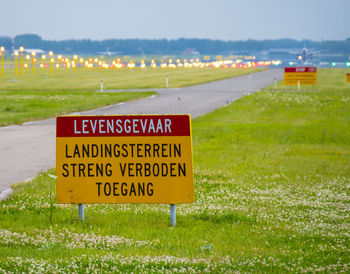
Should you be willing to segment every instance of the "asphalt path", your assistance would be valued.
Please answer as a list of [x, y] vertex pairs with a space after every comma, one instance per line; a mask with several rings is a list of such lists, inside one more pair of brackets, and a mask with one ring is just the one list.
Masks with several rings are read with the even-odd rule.
[[[228, 104], [241, 97], [257, 91], [264, 87], [273, 84], [275, 76], [280, 80], [283, 76], [283, 71], [278, 69], [271, 69], [261, 72], [252, 74], [224, 80], [217, 81], [199, 85], [176, 89], [151, 89], [158, 92], [158, 95], [135, 101], [118, 104], [89, 111], [73, 114], [86, 115], [106, 115], [129, 114], [191, 114], [192, 118], [203, 115]], [[55, 118], [46, 120], [26, 123], [22, 125], [9, 126], [0, 128], [0, 193], [0, 198], [10, 192], [10, 185], [19, 182], [24, 182], [37, 175], [39, 172], [47, 170], [55, 166], [55, 136], [56, 132], [55, 123]], [[121, 92], [119, 90], [107, 92]], [[141, 90], [129, 90], [137, 92]]]

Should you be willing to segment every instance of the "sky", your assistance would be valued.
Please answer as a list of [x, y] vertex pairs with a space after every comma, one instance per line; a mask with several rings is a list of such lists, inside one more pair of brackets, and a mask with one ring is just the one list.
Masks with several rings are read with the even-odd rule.
[[350, 0], [171, 0], [24, 0], [0, 0], [0, 36], [12, 36], [31, 33], [40, 35], [43, 39], [50, 40], [81, 39], [90, 39], [95, 40], [133, 38], [147, 39], [204, 38], [225, 40], [268, 39], [290, 38], [299, 40], [304, 39], [309, 39], [317, 41], [326, 40], [343, 40], [350, 37]]

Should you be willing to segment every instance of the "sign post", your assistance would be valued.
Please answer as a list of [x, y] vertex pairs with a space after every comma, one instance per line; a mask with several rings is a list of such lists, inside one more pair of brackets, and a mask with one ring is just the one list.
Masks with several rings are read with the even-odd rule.
[[80, 204], [78, 205], [79, 211], [79, 216], [82, 221], [84, 221], [84, 204]]
[[170, 204], [170, 213], [171, 225], [175, 227], [176, 227], [176, 205], [174, 204]]
[[346, 76], [346, 82], [350, 82], [350, 73], [347, 73]]
[[317, 83], [317, 68], [315, 67], [286, 67], [284, 70], [284, 84], [289, 86], [293, 85], [297, 85], [299, 91], [301, 85], [316, 85]]
[[129, 115], [125, 116], [64, 116], [56, 118], [56, 169], [57, 177], [56, 186], [58, 203], [72, 203], [79, 204], [79, 217], [84, 220], [84, 203], [155, 203], [170, 204], [171, 218], [171, 225], [176, 226], [176, 204], [194, 202], [194, 195], [192, 161], [192, 153], [191, 122], [190, 115]]

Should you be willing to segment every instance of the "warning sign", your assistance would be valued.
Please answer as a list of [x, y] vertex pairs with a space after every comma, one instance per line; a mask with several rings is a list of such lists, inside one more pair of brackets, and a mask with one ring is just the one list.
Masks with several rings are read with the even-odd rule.
[[317, 83], [317, 68], [315, 67], [289, 67], [284, 69], [284, 84], [287, 85], [298, 85], [298, 81], [300, 85], [316, 85]]
[[71, 116], [57, 117], [56, 124], [56, 165], [57, 181], [56, 186], [58, 203], [163, 203], [170, 204], [194, 202], [192, 159], [192, 152], [191, 123], [189, 115], [151, 115], [131, 116]]

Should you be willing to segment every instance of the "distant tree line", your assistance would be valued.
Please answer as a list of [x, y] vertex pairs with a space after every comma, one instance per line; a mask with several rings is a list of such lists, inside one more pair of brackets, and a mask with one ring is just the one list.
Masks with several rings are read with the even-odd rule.
[[242, 54], [273, 49], [281, 49], [302, 48], [305, 46], [308, 48], [321, 50], [326, 52], [348, 54], [350, 53], [350, 38], [342, 41], [320, 41], [285, 39], [267, 40], [228, 41], [205, 39], [187, 39], [183, 38], [167, 40], [168, 39], [109, 39], [100, 41], [96, 41], [88, 39], [78, 40], [65, 40], [61, 41], [43, 40], [40, 36], [33, 34], [17, 35], [13, 40], [9, 37], [4, 36], [0, 37], [0, 46], [4, 46], [7, 49], [11, 49], [13, 45], [17, 49], [21, 46], [33, 49], [41, 49], [47, 51], [51, 50], [56, 53], [71, 54], [77, 53], [82, 54], [91, 54], [109, 51], [121, 55], [159, 55], [170, 54], [177, 55], [181, 54], [185, 51], [197, 52], [203, 55], [217, 55]]

